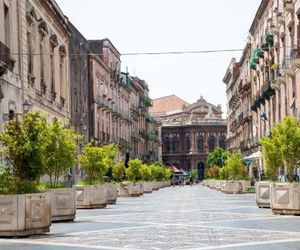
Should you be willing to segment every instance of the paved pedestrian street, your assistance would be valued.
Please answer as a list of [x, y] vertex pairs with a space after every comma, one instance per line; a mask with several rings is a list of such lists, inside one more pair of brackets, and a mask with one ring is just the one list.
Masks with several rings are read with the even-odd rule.
[[150, 249], [248, 249], [270, 249], [275, 250], [300, 249], [300, 217], [290, 216], [273, 216], [270, 209], [257, 209], [254, 194], [236, 195], [228, 195], [199, 185], [182, 187], [173, 187], [162, 189], [138, 198], [119, 198], [117, 204], [109, 206], [105, 209], [95, 210], [78, 210], [76, 221], [71, 223], [57, 223], [52, 225], [50, 234], [18, 239], [0, 239], [0, 250], [33, 250], [42, 249], [46, 250], [113, 249]]

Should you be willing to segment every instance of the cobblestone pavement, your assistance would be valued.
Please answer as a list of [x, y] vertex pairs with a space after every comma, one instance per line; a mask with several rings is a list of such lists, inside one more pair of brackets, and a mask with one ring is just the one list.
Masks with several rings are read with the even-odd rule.
[[166, 188], [138, 198], [119, 198], [116, 205], [109, 206], [105, 209], [95, 210], [78, 210], [76, 222], [70, 223], [56, 223], [51, 226], [51, 234], [19, 239], [0, 239], [0, 250], [36, 250], [40, 249], [49, 250], [109, 249], [128, 249], [132, 250], [141, 249], [149, 250], [166, 249], [241, 249], [246, 250], [268, 249], [281, 250], [300, 249], [300, 217], [272, 215], [271, 210], [267, 209], [257, 209], [255, 202], [255, 198], [253, 194], [237, 195], [227, 195], [200, 185], [177, 187]]

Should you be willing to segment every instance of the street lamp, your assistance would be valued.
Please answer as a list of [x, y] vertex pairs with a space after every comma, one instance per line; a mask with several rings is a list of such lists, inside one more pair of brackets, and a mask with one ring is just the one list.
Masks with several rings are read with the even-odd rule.
[[22, 105], [23, 107], [23, 113], [15, 113], [11, 111], [8, 113], [4, 113], [3, 116], [3, 120], [6, 121], [11, 120], [16, 117], [21, 116], [24, 114], [28, 113], [30, 109], [30, 105], [28, 101], [26, 99]]

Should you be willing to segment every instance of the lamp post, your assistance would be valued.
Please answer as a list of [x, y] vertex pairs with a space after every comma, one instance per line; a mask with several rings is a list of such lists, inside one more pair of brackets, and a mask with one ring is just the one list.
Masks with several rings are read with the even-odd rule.
[[12, 112], [6, 113], [3, 114], [3, 120], [6, 121], [12, 120], [12, 119], [16, 117], [21, 116], [24, 114], [28, 113], [30, 109], [30, 105], [28, 101], [26, 100], [25, 100], [22, 105], [23, 109], [23, 113], [16, 113]]

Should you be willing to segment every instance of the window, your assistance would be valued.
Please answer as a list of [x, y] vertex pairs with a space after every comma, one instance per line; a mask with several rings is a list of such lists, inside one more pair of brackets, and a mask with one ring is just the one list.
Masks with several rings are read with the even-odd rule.
[[5, 45], [8, 47], [10, 47], [10, 32], [9, 15], [9, 10], [8, 6], [4, 5], [4, 29], [5, 41]]
[[185, 151], [188, 152], [190, 151], [190, 146], [191, 142], [190, 144], [190, 139], [188, 135], [185, 139]]
[[199, 136], [197, 139], [197, 147], [199, 152], [204, 152], [204, 140], [203, 136]]
[[46, 92], [45, 76], [44, 73], [44, 42], [43, 38], [41, 38], [40, 43], [40, 76], [41, 84], [42, 94], [45, 94]]
[[219, 147], [223, 148], [224, 150], [226, 147], [226, 140], [225, 136], [221, 136], [219, 140]]
[[167, 153], [169, 153], [171, 148], [170, 147], [170, 141], [168, 137], [164, 137], [163, 142], [163, 151]]
[[216, 146], [215, 143], [216, 145], [215, 141], [216, 141], [214, 136], [210, 135], [212, 136], [209, 136], [208, 143], [208, 148], [210, 152], [214, 151], [214, 150]]
[[50, 56], [50, 66], [51, 82], [51, 95], [52, 101], [55, 101], [56, 97], [55, 85], [55, 81], [54, 66], [54, 49], [55, 48], [51, 47]]
[[59, 64], [60, 70], [59, 69], [60, 73], [59, 74], [60, 78], [60, 83], [59, 81], [60, 87], [60, 95], [61, 103], [64, 107], [65, 99], [65, 69], [64, 67], [65, 63], [65, 58], [62, 56], [60, 56], [60, 66]]
[[178, 138], [177, 137], [173, 137], [172, 140], [172, 151], [173, 153], [177, 153], [178, 151], [178, 146], [179, 142], [178, 144]]
[[27, 43], [28, 59], [28, 75], [31, 76], [33, 75], [33, 55], [32, 51], [33, 53], [32, 46], [32, 36], [30, 32], [27, 32]]

